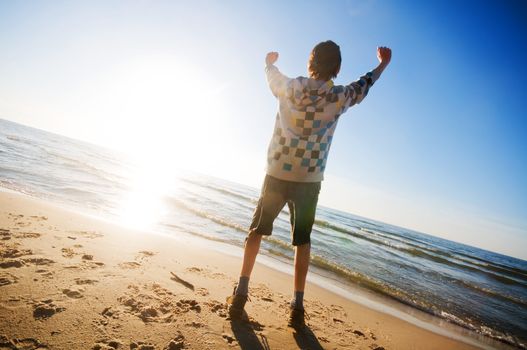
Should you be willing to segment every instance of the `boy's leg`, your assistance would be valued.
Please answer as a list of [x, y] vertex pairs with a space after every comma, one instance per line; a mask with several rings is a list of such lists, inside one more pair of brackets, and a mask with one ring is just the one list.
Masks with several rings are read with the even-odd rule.
[[234, 290], [233, 295], [227, 298], [229, 316], [231, 320], [237, 320], [243, 318], [245, 304], [248, 298], [248, 290], [249, 280], [259, 249], [262, 235], [255, 232], [255, 230], [251, 229], [245, 243], [244, 256], [239, 280]]
[[262, 235], [270, 235], [272, 232], [273, 222], [285, 204], [285, 198], [282, 189], [283, 185], [281, 185], [279, 180], [266, 176], [262, 189], [261, 195], [254, 213], [253, 218], [248, 235], [245, 242], [244, 257], [238, 284], [233, 295], [229, 297], [227, 301], [229, 305], [229, 316], [233, 319], [237, 319], [243, 316], [243, 309], [248, 296], [248, 289], [249, 279], [251, 275], [260, 246]]
[[266, 176], [262, 189], [261, 195], [254, 213], [252, 222], [249, 229], [249, 233], [245, 241], [244, 256], [240, 277], [249, 278], [252, 272], [259, 249], [261, 241], [263, 235], [271, 235], [274, 221], [285, 204], [285, 198], [280, 181], [269, 176]]
[[310, 243], [306, 243], [295, 247], [295, 253], [294, 266], [295, 270], [294, 275], [294, 288], [295, 292], [304, 292], [306, 280], [310, 259]]
[[260, 243], [261, 243], [262, 235], [257, 233], [252, 229], [249, 234], [245, 243], [244, 255], [242, 267], [240, 275], [242, 277], [250, 277], [255, 263], [256, 257], [259, 251]]
[[295, 247], [295, 256], [294, 265], [295, 269], [294, 282], [294, 293], [291, 302], [291, 312], [289, 321], [289, 325], [295, 328], [300, 328], [304, 327], [304, 309], [303, 302], [304, 292], [310, 259], [310, 254], [311, 242], [310, 237], [315, 218], [316, 209], [320, 190], [320, 183], [308, 183], [297, 186], [294, 197], [288, 202], [290, 211], [293, 236], [293, 244]]

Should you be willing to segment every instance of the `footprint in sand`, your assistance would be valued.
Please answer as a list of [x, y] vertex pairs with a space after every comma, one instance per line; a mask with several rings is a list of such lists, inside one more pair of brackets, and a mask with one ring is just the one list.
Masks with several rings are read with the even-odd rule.
[[17, 283], [18, 279], [19, 278], [14, 275], [9, 273], [3, 272], [4, 273], [0, 273], [0, 287], [3, 286], [11, 284]]
[[184, 349], [185, 347], [185, 337], [178, 330], [178, 334], [171, 340], [169, 342], [164, 348], [164, 350], [177, 350]]
[[84, 264], [84, 265], [91, 269], [98, 268], [106, 265], [104, 264], [106, 263], [94, 261], [86, 261], [85, 259]]
[[11, 234], [10, 230], [6, 229], [0, 229], [0, 240], [10, 240], [11, 238]]
[[99, 268], [106, 265], [102, 262], [96, 262], [87, 260], [83, 260], [82, 264], [69, 265], [65, 266], [64, 267], [64, 268], [69, 269], [80, 269], [78, 270], [94, 269]]
[[37, 238], [41, 236], [41, 234], [40, 233], [32, 232], [19, 232], [12, 235], [16, 238]]
[[29, 350], [41, 350], [48, 349], [47, 345], [34, 338], [16, 338], [11, 340], [4, 335], [0, 335], [0, 349]]
[[105, 334], [106, 334], [106, 330], [109, 323], [110, 319], [119, 319], [119, 317], [121, 313], [121, 311], [116, 308], [110, 306], [105, 308], [104, 308], [100, 314], [103, 317], [94, 321], [96, 325], [97, 328]]
[[[55, 262], [53, 260], [45, 258], [24, 258], [22, 259], [3, 259], [3, 261], [0, 261], [0, 268], [10, 268], [12, 267], [19, 268], [26, 265], [49, 265]], [[7, 254], [19, 255], [25, 255], [29, 254], [30, 250], [19, 251], [15, 249]]]
[[31, 222], [28, 222], [19, 221], [15, 222], [15, 225], [19, 227], [26, 227], [31, 225]]
[[147, 251], [146, 251], [142, 250], [144, 251], [139, 251], [138, 253], [140, 257], [151, 257], [157, 254], [155, 253], [157, 252]]
[[10, 260], [5, 260], [0, 262], [0, 268], [4, 269], [7, 268], [13, 268], [11, 267], [18, 268], [24, 266], [24, 262], [22, 260], [18, 259], [12, 259]]
[[201, 309], [199, 302], [193, 299], [175, 299], [174, 293], [167, 289], [156, 283], [145, 284], [141, 287], [133, 284], [128, 286], [129, 291], [117, 299], [125, 307], [124, 312], [138, 317], [145, 322], [163, 322], [167, 323], [179, 320], [181, 314], [192, 311], [200, 313]]
[[26, 264], [41, 265], [50, 265], [56, 262], [52, 260], [45, 258], [24, 258], [26, 259], [22, 259]]
[[32, 215], [34, 216], [29, 216], [32, 218], [37, 220], [38, 221], [45, 221], [49, 219], [45, 216], [40, 216]]
[[0, 250], [0, 258], [15, 258], [20, 257], [26, 255], [31, 255], [34, 253], [29, 249], [20, 249], [22, 250], [17, 249], [13, 246], [7, 246]]
[[111, 350], [115, 349], [122, 348], [123, 343], [119, 340], [115, 339], [104, 339], [99, 341], [93, 345], [92, 350]]
[[205, 324], [200, 322], [193, 321], [190, 323], [185, 324], [185, 326], [187, 326], [195, 328], [202, 328], [206, 326]]
[[36, 319], [46, 319], [50, 317], [59, 312], [66, 310], [64, 307], [59, 307], [53, 303], [52, 299], [48, 299], [37, 303], [34, 307], [33, 316]]
[[385, 348], [374, 343], [375, 344], [373, 344], [369, 347], [373, 350], [385, 350]]
[[102, 315], [107, 318], [111, 317], [112, 318], [118, 318], [118, 316], [120, 312], [117, 310], [115, 310], [111, 307], [107, 307], [101, 312], [101, 316]]
[[67, 289], [63, 289], [62, 292], [64, 294], [70, 298], [78, 299], [83, 297], [83, 295], [80, 290]]
[[223, 332], [222, 337], [228, 344], [230, 344], [236, 341], [236, 339], [233, 334], [224, 333]]
[[140, 263], [133, 261], [129, 262], [123, 262], [118, 264], [120, 268], [125, 269], [136, 269], [140, 267], [141, 265]]
[[197, 300], [191, 299], [182, 299], [178, 301], [177, 300], [176, 304], [180, 309], [180, 311], [185, 312], [187, 312], [191, 310], [195, 311], [199, 313], [201, 312], [201, 307], [198, 302]]
[[69, 231], [70, 233], [87, 238], [93, 239], [94, 238], [103, 237], [104, 235], [95, 231]]
[[52, 278], [54, 273], [53, 271], [49, 271], [45, 269], [38, 269], [34, 272], [41, 274], [42, 277], [48, 278]]
[[187, 272], [195, 273], [215, 279], [221, 278], [222, 279], [233, 279], [231, 278], [225, 274], [220, 272], [215, 272], [209, 269], [192, 266], [192, 267], [185, 268]]
[[195, 292], [197, 292], [195, 293], [201, 296], [208, 296], [210, 294], [208, 290], [205, 288], [200, 288], [202, 287], [198, 288], [197, 288]]
[[134, 342], [130, 343], [130, 349], [133, 350], [154, 350], [156, 349], [154, 345], [150, 343], [146, 342], [138, 341], [139, 342]]
[[222, 303], [216, 300], [211, 300], [213, 301], [205, 302], [204, 304], [209, 307], [211, 312], [215, 313], [219, 316], [223, 318], [227, 318], [227, 307], [225, 303]]
[[98, 280], [92, 279], [87, 279], [75, 278], [75, 283], [78, 285], [85, 285], [90, 284], [90, 285], [94, 284], [98, 282]]
[[61, 249], [62, 255], [63, 257], [68, 258], [72, 258], [76, 255], [78, 254], [73, 249], [69, 248], [63, 248]]
[[191, 272], [198, 273], [203, 271], [203, 269], [196, 267], [188, 267], [190, 268], [186, 268], [187, 273], [188, 272]]
[[158, 253], [150, 251], [143, 250], [138, 252], [135, 258], [135, 260], [140, 262], [147, 261], [152, 257]]

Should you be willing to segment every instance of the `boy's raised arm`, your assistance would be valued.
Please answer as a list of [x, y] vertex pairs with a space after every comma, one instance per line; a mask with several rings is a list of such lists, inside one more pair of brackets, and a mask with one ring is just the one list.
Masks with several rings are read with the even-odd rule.
[[274, 96], [277, 97], [285, 93], [287, 84], [290, 80], [287, 76], [283, 75], [274, 64], [277, 60], [279, 55], [277, 52], [270, 52], [266, 55], [265, 64], [266, 62], [265, 70], [268, 83], [271, 90]]
[[346, 100], [344, 104], [346, 108], [351, 107], [352, 105], [360, 103], [367, 95], [370, 87], [378, 80], [384, 70], [390, 62], [391, 58], [391, 49], [386, 47], [377, 47], [377, 56], [379, 63], [376, 68], [362, 76], [357, 81], [353, 82], [345, 87], [345, 92]]

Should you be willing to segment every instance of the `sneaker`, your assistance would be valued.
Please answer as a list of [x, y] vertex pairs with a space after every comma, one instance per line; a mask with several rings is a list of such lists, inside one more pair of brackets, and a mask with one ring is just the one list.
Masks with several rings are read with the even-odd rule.
[[291, 308], [290, 315], [288, 323], [288, 326], [293, 328], [297, 330], [303, 329], [306, 326], [305, 321], [305, 317], [309, 318], [304, 309]]
[[236, 287], [235, 287], [232, 295], [228, 297], [227, 296], [228, 312], [229, 318], [232, 320], [239, 320], [243, 318], [244, 314], [244, 307], [248, 299], [248, 295], [235, 295]]

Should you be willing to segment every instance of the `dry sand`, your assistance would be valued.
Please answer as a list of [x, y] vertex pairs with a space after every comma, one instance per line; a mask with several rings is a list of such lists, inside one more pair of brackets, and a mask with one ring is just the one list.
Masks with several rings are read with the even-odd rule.
[[199, 240], [171, 237], [127, 229], [55, 206], [44, 201], [9, 192], [0, 192], [0, 349], [288, 349], [476, 349], [469, 345], [428, 331], [389, 315], [372, 310], [309, 283], [305, 303], [310, 318], [305, 331], [297, 332], [287, 327], [288, 306], [292, 277], [258, 263], [249, 287], [251, 300], [246, 307], [250, 323], [232, 323], [226, 319], [226, 297], [231, 293], [240, 268], [241, 259], [206, 248]]

